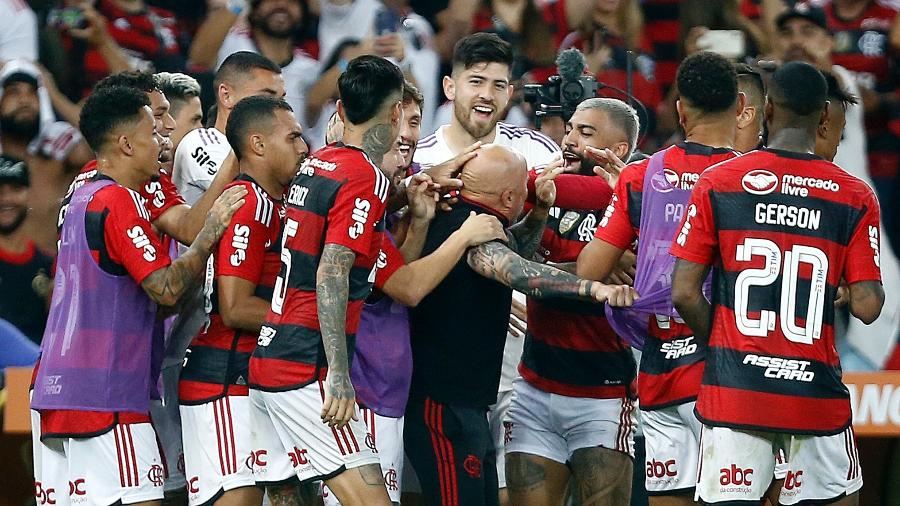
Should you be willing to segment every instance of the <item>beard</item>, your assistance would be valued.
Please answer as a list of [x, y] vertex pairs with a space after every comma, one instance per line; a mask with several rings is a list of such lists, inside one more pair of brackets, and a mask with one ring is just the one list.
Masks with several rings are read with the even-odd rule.
[[471, 118], [473, 111], [472, 106], [466, 106], [456, 101], [453, 102], [454, 115], [466, 132], [475, 139], [480, 139], [486, 136], [495, 129], [500, 117], [500, 111], [495, 108], [494, 114], [486, 124], [477, 124]]
[[30, 119], [19, 119], [14, 111], [12, 114], [0, 116], [0, 134], [19, 139], [23, 139], [29, 141], [35, 138], [40, 133], [40, 123], [37, 115]]
[[12, 222], [8, 223], [4, 223], [0, 222], [0, 236], [8, 236], [10, 235], [20, 228], [27, 216], [27, 208], [22, 207]]
[[275, 23], [271, 22], [270, 19], [274, 14], [286, 11], [280, 10], [276, 10], [264, 17], [254, 16], [250, 19], [250, 22], [253, 27], [258, 28], [264, 33], [270, 37], [282, 39], [292, 37], [297, 29], [299, 28], [300, 20], [296, 19], [288, 26], [284, 28], [273, 26]]
[[592, 176], [596, 175], [593, 170], [596, 165], [597, 165], [595, 161], [582, 153], [578, 153], [564, 148], [563, 153], [564, 155], [569, 154], [578, 157], [579, 165], [578, 174], [583, 175]]

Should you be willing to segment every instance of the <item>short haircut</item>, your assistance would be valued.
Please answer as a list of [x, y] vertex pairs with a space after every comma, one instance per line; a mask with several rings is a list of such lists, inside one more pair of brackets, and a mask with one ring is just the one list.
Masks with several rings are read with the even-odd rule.
[[408, 81], [404, 81], [402, 96], [402, 103], [406, 104], [414, 102], [418, 105], [421, 110], [424, 106], [424, 96], [417, 87]]
[[364, 123], [375, 117], [389, 99], [400, 101], [405, 80], [402, 73], [398, 67], [384, 58], [368, 55], [363, 55], [350, 61], [345, 72], [340, 75], [338, 82], [340, 98], [344, 108], [346, 120], [355, 125]]
[[492, 33], [478, 32], [460, 39], [454, 46], [452, 65], [454, 69], [461, 65], [463, 69], [468, 69], [477, 64], [488, 63], [498, 63], [506, 65], [511, 69], [513, 64], [513, 53], [512, 46], [497, 35]]
[[793, 61], [783, 65], [774, 72], [769, 87], [769, 98], [773, 103], [790, 111], [796, 115], [805, 117], [820, 114], [824, 107], [827, 100], [828, 86], [825, 78], [821, 72], [811, 65], [805, 62]]
[[764, 105], [766, 96], [765, 85], [761, 74], [750, 65], [743, 63], [736, 63], [735, 68], [737, 74], [739, 91], [744, 92], [747, 97], [749, 102], [760, 106]]
[[181, 107], [189, 100], [194, 97], [200, 97], [201, 89], [199, 82], [194, 78], [188, 75], [180, 73], [159, 72], [155, 76], [161, 91], [165, 94], [171, 105], [170, 111], [173, 116], [177, 114]]
[[682, 98], [687, 100], [691, 106], [703, 112], [710, 113], [717, 113], [725, 111], [734, 105], [737, 99], [737, 77], [735, 69], [729, 60], [713, 52], [703, 51], [692, 55], [683, 60], [678, 69], [676, 79], [677, 90]]
[[852, 105], [855, 105], [859, 103], [858, 98], [853, 95], [841, 86], [834, 74], [827, 71], [821, 71], [826, 80], [827, 88], [827, 96], [830, 101], [839, 102], [845, 110]]
[[80, 113], [79, 127], [85, 140], [95, 153], [99, 153], [106, 142], [114, 138], [114, 134], [123, 126], [141, 121], [143, 107], [151, 105], [146, 93], [133, 87], [123, 86], [107, 86], [94, 91], [87, 99]]
[[636, 148], [640, 125], [639, 119], [636, 110], [626, 103], [618, 99], [610, 98], [591, 98], [582, 102], [576, 107], [576, 111], [591, 109], [597, 109], [603, 111], [606, 115], [611, 124], [620, 129], [625, 135], [629, 145], [629, 149], [627, 155], [622, 159], [627, 160]]
[[229, 116], [226, 128], [226, 137], [236, 156], [239, 160], [243, 158], [247, 136], [255, 131], [268, 134], [273, 130], [276, 119], [276, 110], [292, 111], [290, 105], [282, 99], [266, 96], [250, 96], [239, 101], [232, 110]]
[[265, 70], [277, 74], [281, 74], [282, 70], [278, 65], [269, 59], [255, 52], [249, 51], [238, 51], [228, 56], [222, 63], [215, 75], [213, 83], [214, 89], [218, 89], [220, 84], [225, 83], [232, 85], [243, 79], [249, 79], [252, 75], [252, 71], [256, 69]]
[[94, 91], [112, 87], [127, 87], [148, 93], [161, 88], [155, 75], [151, 73], [136, 71], [124, 71], [110, 75], [99, 81], [94, 87]]

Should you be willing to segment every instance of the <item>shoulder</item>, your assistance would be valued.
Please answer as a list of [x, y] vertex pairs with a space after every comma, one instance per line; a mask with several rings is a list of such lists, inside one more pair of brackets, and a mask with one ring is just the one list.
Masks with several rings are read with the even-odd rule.
[[108, 209], [113, 217], [121, 218], [139, 216], [149, 221], [149, 214], [144, 204], [143, 199], [137, 192], [118, 184], [111, 184], [95, 192], [89, 204], [89, 208], [97, 209], [102, 208]]
[[538, 131], [528, 128], [515, 126], [507, 123], [499, 122], [498, 127], [497, 136], [507, 139], [512, 146], [523, 151], [530, 150], [541, 150], [554, 153], [558, 152], [560, 149], [556, 143], [546, 135]]
[[629, 184], [635, 182], [642, 182], [649, 164], [649, 159], [644, 159], [627, 164], [622, 170], [619, 179], [620, 184]]
[[217, 163], [227, 157], [231, 150], [230, 146], [225, 135], [214, 128], [199, 128], [188, 133], [183, 137], [176, 150], [176, 163], [181, 164], [187, 163], [191, 165], [204, 165], [207, 160]]

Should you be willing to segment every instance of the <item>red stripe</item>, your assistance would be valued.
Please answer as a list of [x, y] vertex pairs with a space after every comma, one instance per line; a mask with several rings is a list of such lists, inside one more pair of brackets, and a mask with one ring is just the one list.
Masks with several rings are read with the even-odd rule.
[[230, 399], [227, 395], [224, 399], [228, 417], [228, 435], [231, 448], [231, 461], [232, 473], [237, 473], [237, 463], [234, 433], [233, 426], [233, 422], [230, 403]]
[[375, 424], [376, 420], [376, 416], [375, 412], [370, 410], [371, 423], [370, 430], [373, 445], [377, 450], [376, 431]]
[[436, 421], [435, 412], [431, 400], [426, 398], [424, 411], [426, 428], [428, 429], [432, 440], [439, 477], [439, 482], [441, 490], [441, 505], [445, 506], [449, 505], [449, 495], [447, 489], [449, 482], [444, 463], [444, 458], [442, 446], [438, 441], [435, 429]]
[[219, 414], [218, 409], [218, 399], [217, 401], [213, 401], [212, 406], [214, 414], [215, 425], [217, 438], [217, 448], [219, 453], [220, 467], [222, 475], [226, 476], [224, 460], [222, 450], [222, 438], [221, 423]]
[[114, 430], [115, 441], [117, 452], [117, 457], [119, 470], [120, 482], [120, 486], [124, 488], [125, 484], [124, 472], [122, 458], [122, 445], [120, 441], [120, 435], [117, 426]]
[[348, 424], [343, 428], [347, 428], [346, 432], [349, 433], [351, 439], [352, 439], [355, 450], [355, 452], [359, 452], [360, 450], [357, 440], [355, 437], [354, 431], [352, 427]]
[[[342, 427], [339, 431], [345, 444], [347, 449], [347, 453], [353, 453], [354, 451], [351, 446], [345, 430], [345, 427]], [[358, 447], [357, 450], [355, 451], [358, 451]]]
[[337, 429], [335, 427], [331, 427], [332, 432], [334, 436], [338, 448], [342, 455], [346, 455], [347, 453], [341, 443], [340, 438], [338, 435]]
[[703, 454], [704, 454], [703, 450], [702, 441], [705, 430], [705, 426], [701, 426], [700, 438], [699, 445], [699, 462], [696, 482], [699, 483], [702, 472], [703, 460]]
[[131, 429], [131, 424], [125, 426], [127, 431], [128, 441], [128, 448], [130, 456], [132, 469], [133, 481], [133, 486], [138, 486], [139, 484], [138, 472], [135, 452], [132, 434]]
[[449, 458], [450, 492], [452, 496], [451, 501], [451, 505], [458, 505], [458, 484], [455, 466], [455, 457], [453, 448], [449, 440], [445, 435], [443, 429], [443, 411], [444, 405], [440, 404], [437, 404], [437, 422], [440, 439]]
[[625, 421], [626, 399], [623, 397], [619, 420], [619, 424], [616, 437], [616, 451], [622, 451], [622, 438], [625, 427], [624, 428]]

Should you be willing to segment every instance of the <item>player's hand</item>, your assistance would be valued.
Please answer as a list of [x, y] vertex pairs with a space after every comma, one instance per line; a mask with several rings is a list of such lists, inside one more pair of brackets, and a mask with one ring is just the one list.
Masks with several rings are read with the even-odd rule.
[[433, 183], [428, 175], [423, 173], [420, 173], [413, 176], [406, 188], [406, 192], [411, 218], [421, 222], [429, 222], [434, 218], [436, 206], [439, 199], [439, 195], [436, 190], [440, 187]]
[[398, 33], [389, 33], [384, 35], [378, 36], [373, 39], [372, 50], [375, 55], [387, 58], [392, 58], [397, 62], [403, 61], [405, 56], [405, 44], [402, 36]]
[[332, 427], [341, 428], [347, 424], [351, 419], [358, 420], [355, 410], [355, 391], [350, 379], [349, 373], [336, 371], [329, 369], [324, 386], [324, 401], [321, 416], [322, 421]]
[[639, 298], [633, 287], [622, 285], [609, 285], [597, 282], [593, 282], [590, 289], [591, 296], [598, 302], [605, 303], [611, 306], [618, 307], [629, 307]]
[[554, 179], [565, 170], [562, 166], [552, 168], [547, 167], [539, 174], [535, 181], [535, 189], [536, 205], [546, 209], [552, 207], [556, 198], [556, 188]]
[[524, 337], [527, 329], [526, 323], [527, 321], [527, 314], [526, 305], [521, 303], [514, 298], [513, 297], [511, 308], [508, 331], [513, 337]]
[[469, 216], [460, 227], [459, 231], [466, 239], [468, 247], [473, 247], [494, 240], [507, 241], [507, 236], [505, 230], [502, 224], [496, 217], [486, 214], [476, 214], [473, 210]]
[[609, 149], [599, 149], [588, 146], [585, 150], [585, 154], [591, 158], [597, 164], [594, 168], [595, 174], [602, 177], [607, 181], [611, 188], [615, 188], [621, 173], [626, 165], [616, 154]]
[[627, 249], [621, 256], [616, 266], [605, 281], [607, 284], [626, 285], [633, 286], [636, 275], [636, 255]]
[[86, 23], [84, 28], [71, 28], [67, 31], [70, 35], [78, 39], [84, 40], [93, 46], [100, 46], [107, 42], [112, 40], [107, 28], [107, 19], [95, 9], [91, 2], [86, 1], [80, 3], [78, 6], [81, 11]]
[[483, 144], [479, 141], [469, 146], [458, 155], [451, 159], [440, 164], [435, 165], [424, 170], [431, 178], [434, 182], [440, 185], [443, 191], [457, 190], [463, 187], [463, 182], [457, 177], [465, 164], [477, 156], [477, 151]]
[[848, 285], [842, 281], [841, 285], [838, 287], [836, 297], [834, 304], [835, 307], [842, 307], [850, 302], [850, 291]]
[[241, 186], [235, 186], [225, 190], [216, 200], [210, 210], [205, 222], [204, 227], [212, 234], [214, 241], [218, 240], [222, 235], [229, 224], [233, 215], [245, 202], [244, 198], [247, 193], [246, 187]]

